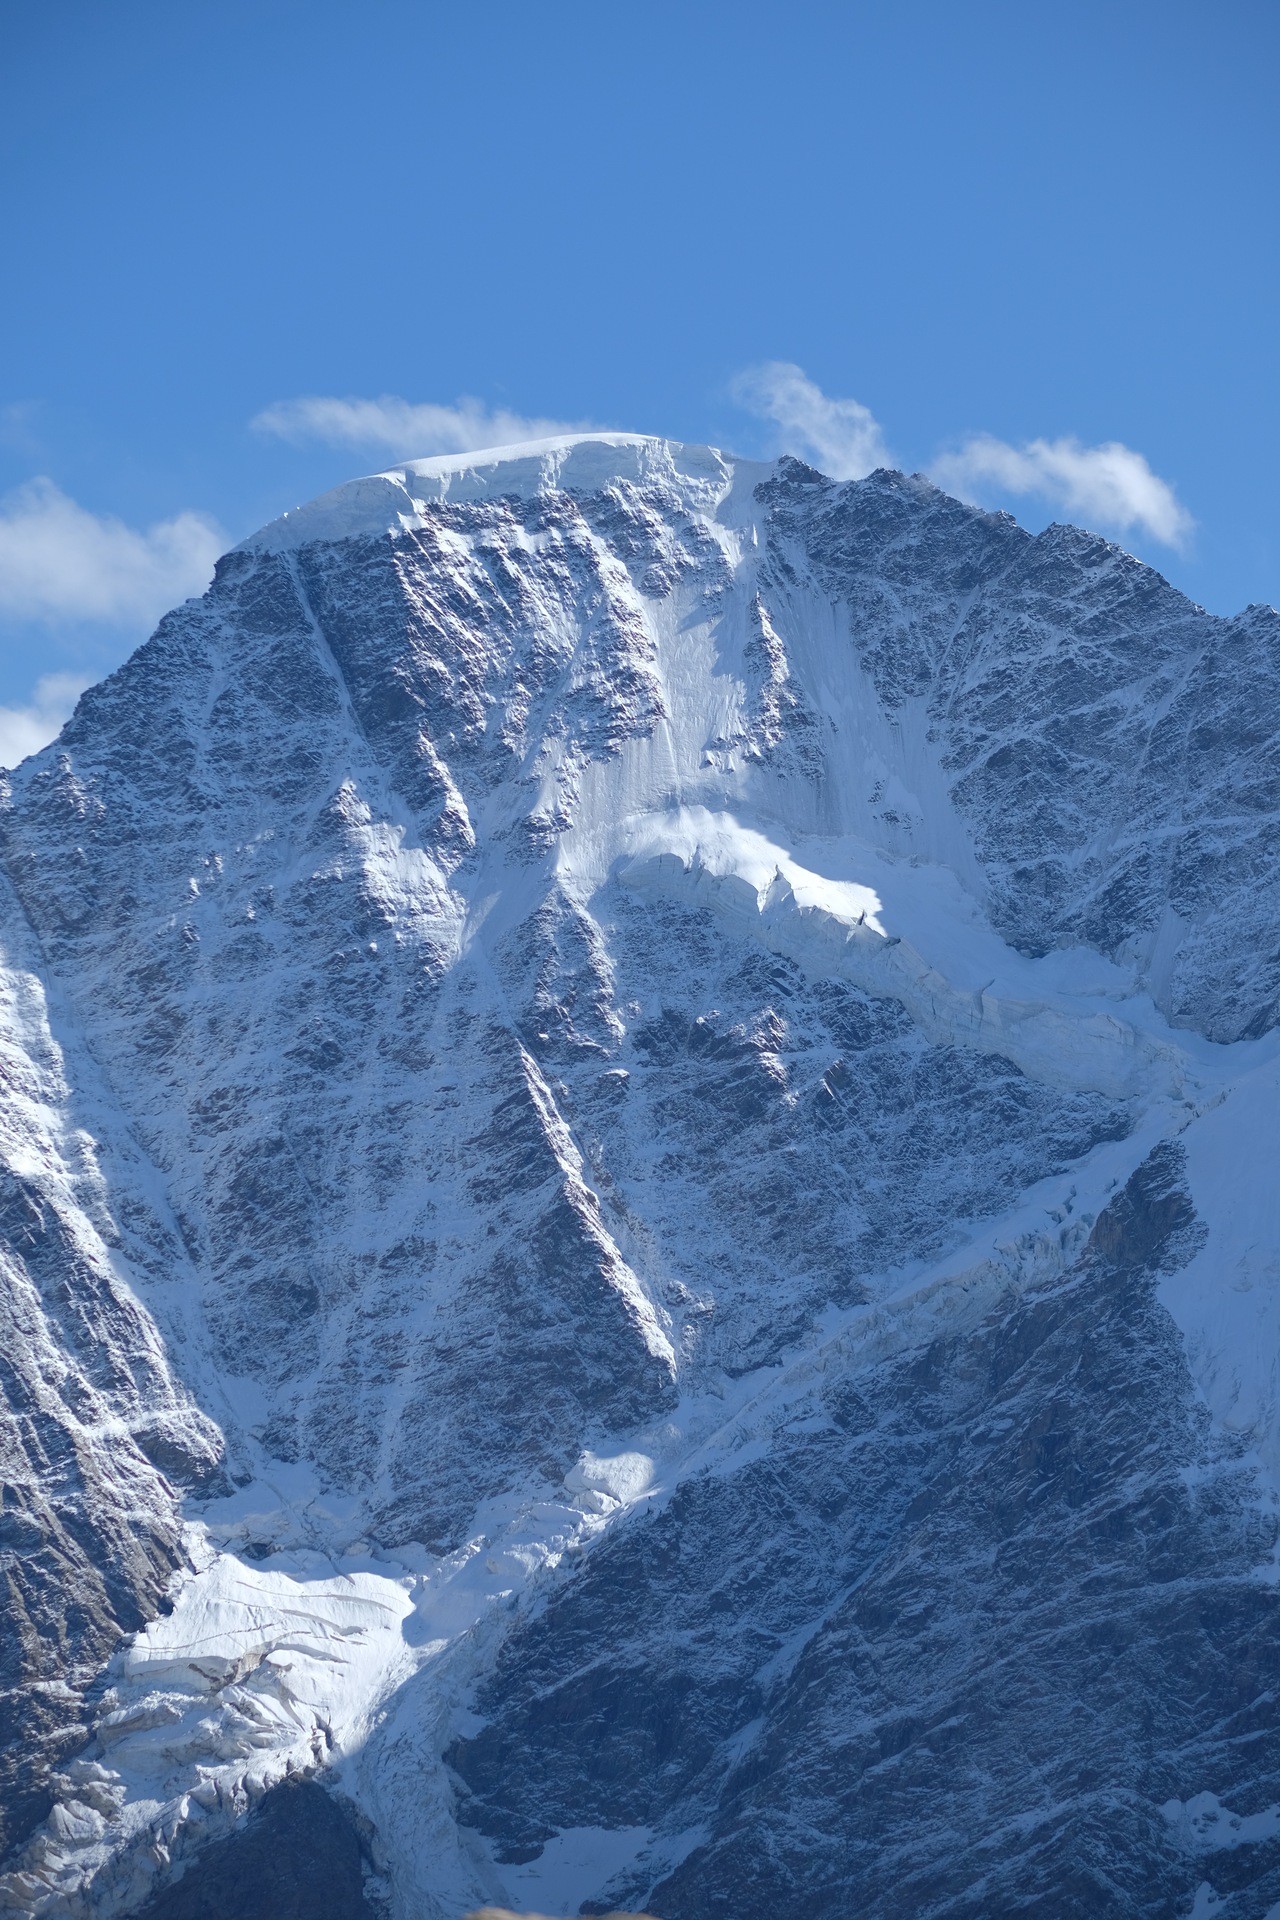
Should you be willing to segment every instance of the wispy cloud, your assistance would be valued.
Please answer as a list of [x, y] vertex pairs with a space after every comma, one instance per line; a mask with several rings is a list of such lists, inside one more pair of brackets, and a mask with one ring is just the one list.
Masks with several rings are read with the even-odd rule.
[[1053, 441], [1039, 438], [1018, 447], [986, 434], [971, 437], [958, 448], [938, 454], [931, 463], [931, 476], [946, 489], [972, 500], [989, 499], [993, 493], [1037, 497], [1079, 519], [1124, 533], [1138, 529], [1170, 548], [1181, 548], [1195, 525], [1192, 517], [1179, 501], [1172, 485], [1156, 474], [1142, 454], [1116, 441], [1088, 447], [1070, 435]]
[[404, 460], [440, 454], [472, 451], [591, 430], [588, 422], [524, 416], [504, 409], [489, 410], [481, 401], [463, 396], [451, 405], [409, 401], [391, 394], [375, 398], [307, 397], [273, 403], [250, 422], [255, 430], [297, 444], [320, 442]]
[[55, 738], [72, 711], [79, 696], [91, 682], [85, 677], [67, 673], [54, 673], [42, 677], [36, 684], [29, 703], [20, 707], [0, 707], [0, 767], [11, 768]]
[[188, 511], [141, 531], [112, 516], [95, 514], [77, 503], [46, 478], [36, 478], [0, 500], [0, 614], [48, 625], [89, 622], [148, 629], [167, 608], [203, 589], [227, 540], [215, 522], [204, 514]]
[[774, 361], [747, 368], [732, 381], [731, 394], [741, 407], [778, 427], [783, 451], [807, 455], [822, 471], [839, 480], [857, 479], [890, 461], [880, 424], [866, 407], [854, 399], [830, 398], [794, 363]]
[[[1116, 441], [1090, 447], [1069, 436], [1052, 440], [1038, 438], [1017, 447], [985, 433], [936, 454], [927, 469], [938, 484], [962, 497], [987, 504], [1001, 498], [1033, 496], [1078, 519], [1123, 534], [1137, 530], [1172, 548], [1182, 547], [1195, 524], [1170, 483], [1156, 474], [1142, 454]], [[774, 424], [783, 450], [807, 455], [821, 469], [836, 479], [856, 479], [890, 460], [882, 429], [870, 411], [855, 399], [829, 397], [794, 363], [772, 362], [746, 369], [732, 383], [733, 396], [744, 409]]]

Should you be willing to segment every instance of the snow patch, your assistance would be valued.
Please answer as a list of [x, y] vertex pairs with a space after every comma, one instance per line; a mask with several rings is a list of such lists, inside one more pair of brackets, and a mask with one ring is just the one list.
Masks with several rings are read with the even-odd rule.
[[[541, 1579], [649, 1490], [654, 1461], [630, 1449], [605, 1457], [586, 1452], [567, 1476], [562, 1497], [543, 1501], [517, 1495], [485, 1503], [476, 1516], [480, 1531], [456, 1552], [436, 1561], [411, 1547], [400, 1558], [293, 1546], [255, 1561], [217, 1547], [211, 1526], [193, 1523], [185, 1539], [191, 1566], [172, 1586], [171, 1611], [145, 1626], [112, 1662], [93, 1744], [64, 1770], [59, 1802], [0, 1885], [0, 1913], [63, 1920], [107, 1920], [138, 1905], [181, 1859], [235, 1824], [281, 1779], [320, 1771], [361, 1805], [378, 1805], [380, 1780], [368, 1761], [368, 1746], [393, 1701], [420, 1675], [428, 1691], [410, 1693], [421, 1725], [447, 1727], [471, 1653], [485, 1644], [475, 1631], [491, 1616], [500, 1626], [534, 1594]], [[227, 1538], [290, 1540], [349, 1532], [349, 1516], [328, 1510], [309, 1471], [287, 1469], [209, 1507], [218, 1533]], [[447, 1734], [442, 1732], [430, 1776], [448, 1801], [438, 1757]], [[464, 1901], [484, 1894], [469, 1880]]]
[[509, 1896], [517, 1907], [544, 1913], [574, 1913], [619, 1874], [635, 1865], [654, 1837], [651, 1828], [640, 1826], [615, 1829], [594, 1827], [566, 1828], [549, 1841], [535, 1860], [523, 1866], [504, 1866], [502, 1870]]
[[1262, 1052], [1262, 1062], [1210, 1105], [1180, 1136], [1187, 1158], [1188, 1181], [1197, 1214], [1208, 1229], [1203, 1246], [1186, 1266], [1161, 1280], [1161, 1298], [1182, 1331], [1193, 1376], [1218, 1426], [1255, 1451], [1274, 1488], [1280, 1488], [1280, 1197], [1274, 1170], [1277, 1117], [1280, 1112], [1280, 1062], [1270, 1041], [1253, 1050], [1243, 1044], [1224, 1051], [1238, 1059]]
[[566, 1488], [579, 1495], [584, 1505], [606, 1513], [619, 1505], [628, 1505], [641, 1498], [651, 1485], [654, 1474], [654, 1462], [648, 1454], [626, 1451], [605, 1459], [587, 1451], [565, 1477]]
[[1237, 1815], [1212, 1792], [1204, 1791], [1185, 1801], [1174, 1799], [1162, 1805], [1161, 1812], [1176, 1834], [1180, 1845], [1194, 1853], [1211, 1852], [1270, 1841], [1280, 1835], [1280, 1805], [1273, 1805], [1251, 1815]]
[[155, 1878], [185, 1853], [229, 1826], [283, 1778], [336, 1763], [364, 1743], [380, 1702], [412, 1672], [416, 1657], [404, 1629], [413, 1612], [415, 1577], [379, 1561], [301, 1551], [253, 1564], [211, 1548], [205, 1530], [192, 1527], [187, 1542], [194, 1568], [172, 1592], [172, 1612], [149, 1623], [111, 1664], [93, 1746], [65, 1770], [66, 1792], [47, 1824], [0, 1886], [0, 1911], [35, 1915], [118, 1914], [144, 1900]]
[[[815, 973], [845, 977], [869, 993], [898, 1000], [932, 1041], [1003, 1054], [1031, 1076], [1074, 1090], [1095, 1090], [1122, 1099], [1144, 1092], [1175, 1096], [1183, 1091], [1185, 1072], [1180, 1050], [1118, 1015], [1113, 1006], [1056, 989], [1052, 970], [1016, 954], [965, 910], [952, 874], [915, 867], [906, 886], [895, 887], [889, 864], [869, 850], [845, 849], [845, 859], [862, 860], [876, 884], [831, 878], [800, 865], [789, 852], [728, 814], [687, 807], [631, 823], [634, 851], [620, 861], [617, 877], [632, 890], [687, 900]], [[888, 887], [916, 894], [913, 931], [927, 931], [930, 959], [898, 931], [883, 898]], [[928, 909], [921, 914], [921, 892], [928, 893]]]

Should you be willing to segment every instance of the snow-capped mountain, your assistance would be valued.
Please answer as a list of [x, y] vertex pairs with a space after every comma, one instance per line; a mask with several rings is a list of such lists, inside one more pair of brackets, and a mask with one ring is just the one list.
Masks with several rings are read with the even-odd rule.
[[791, 459], [767, 467], [653, 439], [609, 434], [415, 465], [343, 487], [257, 534], [5, 784], [0, 812], [4, 1439], [3, 1913], [54, 1916], [332, 1915], [449, 1920], [485, 1900], [555, 1912], [644, 1905], [667, 1920], [987, 1920], [1002, 1914], [1258, 1916], [1280, 1911], [1280, 1213], [1273, 1173], [1280, 1060], [1280, 616], [1211, 617], [1111, 544], [1067, 527], [1037, 535], [890, 471], [840, 486]]

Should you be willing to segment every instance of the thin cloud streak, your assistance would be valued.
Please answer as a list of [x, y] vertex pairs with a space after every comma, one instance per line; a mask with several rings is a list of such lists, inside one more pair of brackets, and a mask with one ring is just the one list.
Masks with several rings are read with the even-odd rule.
[[318, 442], [388, 456], [395, 460], [422, 458], [437, 454], [462, 453], [592, 430], [592, 423], [525, 416], [503, 409], [490, 410], [474, 398], [463, 396], [451, 405], [409, 401], [393, 394], [374, 398], [313, 396], [278, 402], [261, 411], [250, 423], [256, 431], [299, 445]]
[[88, 678], [68, 673], [54, 673], [38, 679], [28, 705], [17, 707], [0, 707], [0, 768], [12, 768], [55, 738], [70, 715], [79, 696], [91, 682]]
[[[1183, 549], [1195, 523], [1169, 482], [1156, 475], [1143, 455], [1116, 440], [1089, 447], [1074, 437], [1038, 438], [1017, 447], [988, 434], [974, 434], [956, 448], [940, 450], [929, 464], [928, 473], [941, 487], [975, 503], [990, 504], [1002, 497], [1035, 497], [1077, 519], [1124, 534], [1138, 530], [1170, 548]], [[856, 399], [828, 397], [795, 363], [771, 362], [743, 370], [730, 385], [734, 399], [747, 411], [774, 424], [784, 450], [803, 455], [823, 471], [840, 480], [860, 478], [878, 466], [892, 464], [882, 428], [871, 412]]]
[[202, 513], [187, 511], [140, 531], [113, 516], [96, 514], [78, 504], [44, 476], [23, 485], [0, 501], [0, 614], [49, 626], [86, 622], [149, 628], [172, 605], [203, 590], [227, 541], [217, 523]]
[[806, 454], [820, 470], [839, 480], [858, 479], [877, 468], [891, 463], [881, 427], [868, 409], [856, 400], [830, 398], [794, 363], [772, 361], [743, 370], [732, 382], [730, 391], [737, 404], [758, 417], [776, 425], [785, 443], [784, 451]]

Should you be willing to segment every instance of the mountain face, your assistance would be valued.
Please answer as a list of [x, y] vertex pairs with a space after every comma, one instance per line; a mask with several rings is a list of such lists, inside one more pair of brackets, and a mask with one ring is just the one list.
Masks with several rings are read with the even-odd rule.
[[4, 1913], [32, 1917], [317, 1916], [449, 1920], [483, 1901], [550, 1912], [645, 1907], [669, 1920], [986, 1920], [1008, 1914], [1258, 1917], [1280, 1911], [1280, 1212], [1272, 1167], [1280, 1070], [1280, 617], [1211, 618], [1117, 548], [1069, 527], [1028, 533], [894, 472], [839, 486], [792, 459], [761, 467], [650, 439], [598, 436], [415, 466], [340, 489], [248, 540], [4, 787], [0, 812], [0, 1167]]

